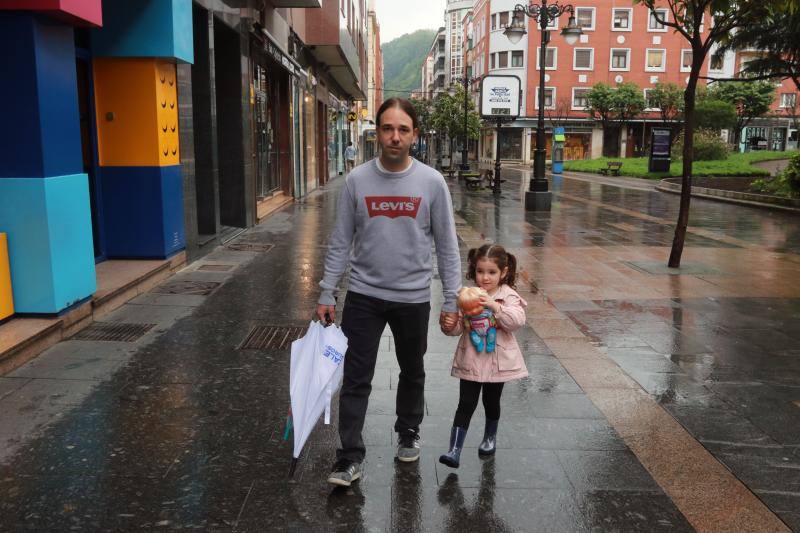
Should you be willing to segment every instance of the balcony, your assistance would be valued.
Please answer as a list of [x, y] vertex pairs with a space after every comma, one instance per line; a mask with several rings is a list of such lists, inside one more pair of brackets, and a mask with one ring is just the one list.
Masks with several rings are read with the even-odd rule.
[[315, 58], [326, 66], [330, 75], [349, 97], [358, 100], [366, 100], [364, 77], [355, 37], [351, 36], [347, 26], [347, 22], [338, 7], [338, 2], [326, 2], [321, 9], [312, 9], [305, 12], [305, 43]]

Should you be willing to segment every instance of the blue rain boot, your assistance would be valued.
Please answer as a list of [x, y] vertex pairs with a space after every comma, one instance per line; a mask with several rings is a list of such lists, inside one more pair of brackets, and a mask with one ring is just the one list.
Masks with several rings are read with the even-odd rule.
[[484, 342], [483, 337], [480, 336], [476, 331], [472, 330], [469, 335], [472, 343], [478, 353], [482, 352], [484, 349]]
[[495, 454], [496, 448], [496, 437], [499, 420], [491, 420], [487, 419], [485, 425], [485, 431], [483, 439], [478, 449], [479, 456], [491, 456]]
[[450, 443], [450, 451], [440, 456], [439, 462], [453, 468], [458, 468], [460, 463], [460, 456], [467, 431], [467, 429], [455, 426], [453, 426], [451, 430]]
[[494, 352], [496, 344], [496, 327], [492, 327], [487, 331], [486, 342], [486, 353], [490, 353]]

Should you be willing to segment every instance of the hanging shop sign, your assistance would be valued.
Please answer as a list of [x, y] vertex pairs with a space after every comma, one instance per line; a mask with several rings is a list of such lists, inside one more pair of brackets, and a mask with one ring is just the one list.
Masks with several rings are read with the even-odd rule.
[[510, 75], [489, 75], [481, 79], [480, 114], [486, 118], [514, 118], [519, 116], [521, 105], [521, 81], [519, 77]]
[[354, 122], [357, 120], [358, 116], [357, 112], [351, 111], [347, 113], [347, 120], [350, 122]]

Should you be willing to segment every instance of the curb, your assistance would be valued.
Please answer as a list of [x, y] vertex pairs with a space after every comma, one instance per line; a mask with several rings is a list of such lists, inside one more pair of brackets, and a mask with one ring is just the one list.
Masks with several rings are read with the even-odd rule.
[[[717, 201], [732, 203], [752, 207], [784, 211], [796, 213], [800, 213], [800, 199], [794, 199], [775, 196], [755, 194], [693, 186], [691, 196]], [[678, 178], [668, 178], [661, 180], [656, 190], [663, 192], [675, 194], [681, 194], [681, 183], [674, 183], [669, 180]]]

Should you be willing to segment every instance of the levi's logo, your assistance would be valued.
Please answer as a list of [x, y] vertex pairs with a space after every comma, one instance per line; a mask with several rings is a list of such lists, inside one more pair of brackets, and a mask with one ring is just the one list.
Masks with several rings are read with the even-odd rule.
[[390, 218], [405, 217], [416, 218], [421, 201], [421, 197], [389, 196], [367, 196], [365, 199], [369, 216], [371, 218], [379, 216], [385, 216]]

